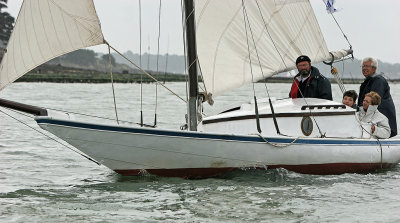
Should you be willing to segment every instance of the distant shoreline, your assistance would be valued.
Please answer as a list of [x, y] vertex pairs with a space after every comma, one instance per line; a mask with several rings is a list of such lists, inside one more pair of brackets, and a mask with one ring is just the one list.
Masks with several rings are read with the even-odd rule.
[[[111, 83], [111, 75], [102, 73], [90, 74], [67, 74], [63, 73], [47, 74], [36, 74], [28, 73], [17, 80], [16, 82], [41, 82], [64, 83]], [[117, 73], [113, 75], [113, 82], [118, 83], [135, 83], [146, 82], [144, 83], [154, 82], [154, 80], [144, 74], [123, 74]], [[155, 74], [151, 76], [153, 76], [160, 82], [186, 82], [186, 77], [182, 75], [172, 74], [160, 75], [162, 74]]]
[[[15, 82], [39, 82], [62, 83], [111, 83], [111, 78], [110, 74], [100, 73], [91, 74], [93, 73], [82, 74], [82, 73], [77, 74], [63, 73], [43, 74], [29, 73], [21, 77]], [[145, 74], [123, 74], [117, 73], [113, 75], [113, 82], [118, 83], [138, 83], [142, 82], [147, 83], [156, 82]], [[187, 80], [186, 76], [179, 74], [152, 74], [158, 81], [163, 82], [184, 82]], [[271, 77], [264, 82], [269, 83], [292, 83], [293, 79], [291, 78]], [[342, 79], [343, 84], [360, 84], [364, 81], [361, 79]], [[388, 82], [393, 83], [399, 83], [400, 79], [398, 80], [388, 80]], [[337, 83], [335, 79], [330, 79], [331, 83]]]
[[[101, 72], [101, 71], [83, 69], [52, 65], [42, 65], [15, 81], [18, 82], [40, 82], [63, 83], [111, 83], [111, 77], [110, 73]], [[121, 73], [113, 73], [113, 81], [116, 83], [141, 83], [139, 82], [150, 83], [155, 81], [145, 74], [134, 74], [126, 72]], [[151, 75], [159, 81], [162, 82], [183, 82], [187, 81], [187, 77], [182, 74], [160, 73], [155, 73], [150, 71]], [[266, 79], [265, 83], [292, 83], [293, 78], [283, 77], [272, 77]], [[342, 79], [343, 84], [361, 84], [364, 79]], [[387, 80], [390, 82], [396, 83], [400, 82], [400, 78], [395, 80]], [[336, 83], [336, 79], [330, 78], [331, 83]], [[202, 81], [200, 77], [198, 81]]]

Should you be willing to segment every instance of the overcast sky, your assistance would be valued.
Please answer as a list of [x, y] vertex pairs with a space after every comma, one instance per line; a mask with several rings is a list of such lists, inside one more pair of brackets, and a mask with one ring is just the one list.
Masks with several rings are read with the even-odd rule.
[[[368, 56], [375, 57], [386, 62], [400, 63], [400, 0], [336, 0], [336, 7], [342, 10], [334, 14], [353, 47], [356, 59]], [[129, 50], [139, 53], [139, 35], [138, 8], [139, 0], [94, 0], [105, 38], [108, 42], [122, 52]], [[162, 0], [161, 21], [160, 54], [183, 54], [183, 49], [180, 0]], [[142, 53], [148, 52], [149, 48], [151, 53], [157, 53], [158, 14], [159, 0], [142, 0]], [[316, 14], [329, 49], [331, 50], [347, 48], [349, 46], [330, 15], [326, 13], [324, 4], [322, 0], [310, 0]], [[22, 0], [9, 0], [7, 11], [15, 17], [17, 16]], [[107, 48], [102, 45], [91, 49], [101, 52], [106, 52]]]

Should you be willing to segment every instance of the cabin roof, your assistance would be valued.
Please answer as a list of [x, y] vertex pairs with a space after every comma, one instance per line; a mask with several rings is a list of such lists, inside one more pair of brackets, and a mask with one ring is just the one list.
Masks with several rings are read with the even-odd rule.
[[[341, 112], [346, 113], [351, 112], [355, 112], [355, 109], [346, 106], [341, 103], [324, 99], [310, 98], [302, 99], [304, 98], [295, 99], [287, 98], [289, 99], [272, 100], [272, 102], [275, 114], [287, 114], [291, 113], [296, 114], [302, 114], [300, 113], [309, 114], [315, 112], [328, 112], [336, 113]], [[254, 115], [255, 111], [254, 100], [238, 106], [229, 107], [220, 113], [216, 115], [205, 118], [205, 120], [208, 120], [224, 118], [240, 116]], [[260, 115], [265, 114], [271, 114], [271, 111], [268, 99], [269, 98], [257, 99], [258, 110]]]

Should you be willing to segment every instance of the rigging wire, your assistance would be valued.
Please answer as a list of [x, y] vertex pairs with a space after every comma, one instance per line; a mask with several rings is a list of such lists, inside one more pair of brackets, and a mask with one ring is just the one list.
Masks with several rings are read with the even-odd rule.
[[[141, 0], [139, 0], [139, 62], [141, 68], [142, 66], [142, 25], [141, 4]], [[140, 125], [143, 126], [143, 73], [140, 73]]]
[[[29, 128], [48, 138], [61, 145], [76, 153], [93, 162], [97, 164], [97, 165], [101, 165], [101, 163], [100, 163], [86, 155], [78, 151], [77, 151], [72, 147], [71, 147], [64, 143], [58, 140], [53, 138], [49, 135], [37, 129], [18, 119], [0, 109], [0, 112], [11, 118]], [[27, 117], [34, 118], [32, 117], [17, 111], [10, 109], [5, 108], [8, 110], [18, 113]]]
[[262, 19], [263, 21], [263, 23], [268, 35], [274, 46], [281, 59], [283, 63], [286, 68], [288, 67], [285, 62], [282, 55], [277, 46], [269, 31], [268, 27], [262, 12], [258, 2], [258, 0], [256, 0], [256, 3]]
[[[341, 73], [342, 78], [344, 78], [345, 68], [345, 60], [342, 60], [342, 75]], [[349, 73], [351, 82], [353, 83], [355, 79], [353, 77], [350, 71]]]
[[[263, 70], [261, 61], [259, 56], [258, 49], [256, 45], [256, 40], [255, 42], [254, 36], [250, 23], [248, 16], [247, 11], [244, 5], [243, 4], [245, 15], [245, 17], [247, 21], [252, 39], [253, 43], [257, 58], [259, 65], [260, 70], [264, 80], [267, 78], [265, 78]], [[268, 88], [266, 82], [264, 81], [264, 83], [268, 97], [269, 99], [270, 97], [270, 96]], [[271, 37], [270, 35], [270, 39], [273, 41]], [[281, 57], [283, 62], [284, 62], [282, 57]], [[276, 48], [278, 52], [279, 53], [278, 49]]]
[[197, 59], [199, 70], [200, 76], [201, 74], [202, 81], [204, 88], [203, 90], [203, 87], [200, 85], [198, 85], [199, 87], [202, 91], [207, 93], [207, 91], [204, 81], [204, 79], [200, 63], [201, 62]]
[[256, 120], [257, 130], [260, 134], [261, 132], [261, 128], [259, 118], [258, 108], [256, 96], [255, 88], [252, 65], [251, 54], [249, 40], [248, 36], [247, 25], [251, 25], [246, 23], [246, 13], [244, 3], [244, 1], [242, 0], [242, 4], [243, 14], [245, 29], [247, 45], [249, 56], [249, 61], [250, 69], [252, 80], [253, 93], [255, 106], [255, 110]]
[[248, 52], [250, 68], [250, 71], [252, 79], [253, 96], [255, 97], [256, 96], [254, 82], [254, 78], [253, 74], [252, 63], [250, 51], [250, 46], [248, 36], [247, 25], [249, 25], [246, 21], [246, 15], [245, 8], [243, 0], [242, 1], [243, 16], [244, 20], [245, 28], [246, 37]]
[[[264, 17], [260, 6], [258, 2], [258, 0], [256, 0], [256, 3], [262, 19], [266, 31], [275, 48], [283, 63], [286, 69], [287, 67], [287, 66], [283, 57], [277, 46], [277, 45], [272, 37], [272, 36], [270, 33]], [[274, 123], [275, 129], [276, 127], [277, 134], [282, 135], [279, 129], [279, 128], [274, 110], [270, 96], [268, 88], [266, 83], [266, 79], [264, 76], [263, 72], [262, 71], [263, 80], [269, 100], [270, 107]], [[262, 70], [261, 64], [260, 62], [260, 67]], [[258, 52], [257, 55], [258, 57]]]
[[[114, 121], [116, 121], [116, 119], [100, 116], [87, 114], [76, 112], [59, 109], [46, 107], [39, 107], [43, 109], [50, 110], [59, 111], [64, 113], [78, 115], [82, 116], [95, 118], [100, 119]], [[135, 124], [140, 125], [140, 123], [133, 122], [119, 119], [120, 123], [122, 123]], [[150, 127], [149, 125], [146, 126]], [[23, 114], [22, 112], [21, 114]], [[146, 125], [145, 123], [144, 125]]]
[[181, 0], [181, 7], [182, 23], [182, 27], [183, 33], [182, 31], [183, 37], [184, 54], [184, 58], [185, 70], [184, 68], [185, 75], [186, 91], [186, 101], [189, 101], [188, 96], [188, 73], [187, 75], [188, 68], [186, 58], [187, 58], [186, 45], [186, 20], [184, 10], [184, 4], [183, 0]]
[[[156, 73], [159, 74], [159, 65], [160, 45], [161, 27], [161, 13], [162, 5], [161, 0], [159, 0], [159, 7], [158, 24], [158, 36], [157, 53], [157, 60], [156, 69]], [[158, 85], [156, 81], [155, 86], [155, 104], [154, 121], [154, 126], [158, 125], [157, 124], [157, 113], [158, 95]]]
[[[274, 46], [282, 61], [286, 68], [287, 68], [287, 66], [278, 48], [269, 31], [268, 28], [267, 24], [265, 20], [260, 6], [258, 2], [258, 0], [256, 0], [256, 3], [262, 19], [263, 21], [263, 23], [268, 35]], [[325, 134], [323, 134], [315, 118], [312, 114], [311, 110], [310, 109], [310, 116], [313, 118], [314, 122], [315, 122], [320, 134], [321, 134], [321, 137], [325, 137]], [[308, 103], [301, 91], [299, 91], [307, 106], [308, 106]], [[267, 88], [266, 90], [269, 98], [269, 93]], [[299, 87], [296, 82], [294, 82], [297, 86], [298, 90], [299, 88]], [[271, 112], [272, 111], [272, 107], [270, 104], [271, 108]], [[244, 5], [243, 2], [243, 0], [242, 1], [242, 5]], [[266, 87], [266, 84], [265, 85]], [[274, 121], [275, 123], [275, 120]]]
[[[335, 78], [343, 94], [346, 90], [342, 81], [337, 72], [337, 69], [332, 66], [332, 62], [331, 65], [331, 72], [332, 74]], [[344, 32], [336, 18], [333, 13], [329, 13], [332, 17], [339, 29], [343, 35], [345, 39], [349, 45], [350, 49], [352, 49], [352, 46], [348, 39], [346, 34]], [[322, 1], [327, 9], [328, 7], [328, 3], [323, 0]], [[350, 58], [344, 58], [342, 59], [336, 62], [344, 61]], [[351, 59], [354, 59], [352, 55]], [[344, 67], [344, 64], [343, 65]]]
[[159, 81], [146, 71], [131, 60], [112, 46], [106, 41], [104, 39], [104, 43], [106, 44], [117, 53], [126, 60], [138, 69], [149, 77], [160, 85], [162, 86], [171, 93], [180, 99], [184, 102], [186, 103], [187, 101], [180, 96], [165, 85], [161, 82]]
[[[257, 56], [257, 60], [258, 60], [261, 73], [263, 77], [264, 83], [268, 97], [269, 101], [269, 103], [273, 119], [274, 125], [276, 130], [279, 135], [281, 134], [279, 128], [274, 110], [272, 103], [267, 85], [265, 79], [264, 73], [263, 71], [261, 62], [257, 48], [256, 41], [255, 41], [253, 32], [251, 26], [248, 16], [247, 11], [244, 5], [243, 1], [242, 0], [243, 9], [245, 13], [245, 17], [249, 26], [249, 28], [253, 43], [255, 51]], [[257, 113], [256, 115], [258, 116]]]
[[[190, 14], [185, 18], [184, 6], [184, 2], [181, 0], [181, 8], [182, 20], [182, 24], [184, 44], [184, 50], [185, 58], [187, 57], [186, 52], [186, 40], [185, 36], [186, 32], [186, 24], [187, 20], [194, 11], [192, 10]], [[196, 55], [196, 59], [194, 60], [192, 64], [194, 64], [196, 61], [200, 72], [199, 72], [202, 79], [203, 85], [203, 87], [202, 86], [198, 84], [198, 86], [203, 92], [207, 92], [207, 90], [204, 83], [204, 79], [202, 73], [200, 63], [198, 59], [198, 55]], [[189, 70], [191, 66], [192, 65], [187, 66], [186, 62], [186, 58], [185, 60], [185, 71]], [[188, 75], [189, 74], [187, 74], [186, 79]], [[186, 80], [187, 82], [189, 81], [187, 80]], [[202, 88], [204, 87], [204, 89]], [[196, 27], [195, 28], [196, 30]]]
[[[352, 46], [347, 37], [342, 29], [340, 25], [333, 14], [334, 13], [328, 13], [331, 14], [332, 17], [336, 23], [338, 27], [342, 33], [344, 37], [349, 45], [349, 46], [351, 50]], [[324, 0], [322, 0], [322, 1], [326, 7], [328, 7], [327, 2], [326, 4]]]
[[119, 124], [119, 121], [117, 109], [115, 93], [114, 87], [113, 74], [111, 59], [111, 54], [110, 47], [108, 44], [108, 50], [109, 54], [108, 55], [109, 59], [110, 73], [111, 82], [112, 88], [113, 97], [115, 113], [116, 117], [117, 124]]
[[165, 84], [167, 72], [168, 67], [168, 63], [169, 49], [169, 36], [168, 34], [167, 48], [166, 59], [165, 66], [164, 77], [163, 84]]
[[150, 45], [150, 37], [148, 34], [148, 41], [147, 56], [147, 70], [150, 71], [150, 48], [151, 50]]

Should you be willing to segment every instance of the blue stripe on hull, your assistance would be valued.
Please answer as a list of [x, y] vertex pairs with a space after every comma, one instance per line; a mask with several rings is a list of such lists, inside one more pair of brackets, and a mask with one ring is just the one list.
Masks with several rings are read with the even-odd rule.
[[[256, 142], [266, 142], [258, 136], [249, 136], [231, 135], [203, 133], [184, 131], [174, 131], [150, 129], [140, 128], [126, 127], [103, 125], [85, 123], [62, 120], [49, 119], [43, 118], [36, 119], [38, 124], [47, 124], [79, 128], [105, 131], [118, 132], [142, 134], [165, 136], [180, 137], [194, 138], [205, 139], [212, 139], [233, 141]], [[379, 144], [378, 140], [371, 140], [367, 139], [363, 140], [357, 139], [330, 139], [326, 138], [324, 139], [320, 138], [316, 139], [297, 139], [295, 144], [312, 144], [335, 145], [377, 145]], [[274, 143], [290, 143], [296, 138], [266, 138], [269, 142]], [[400, 145], [400, 139], [396, 140], [390, 139], [388, 140], [380, 140], [381, 145]]]

